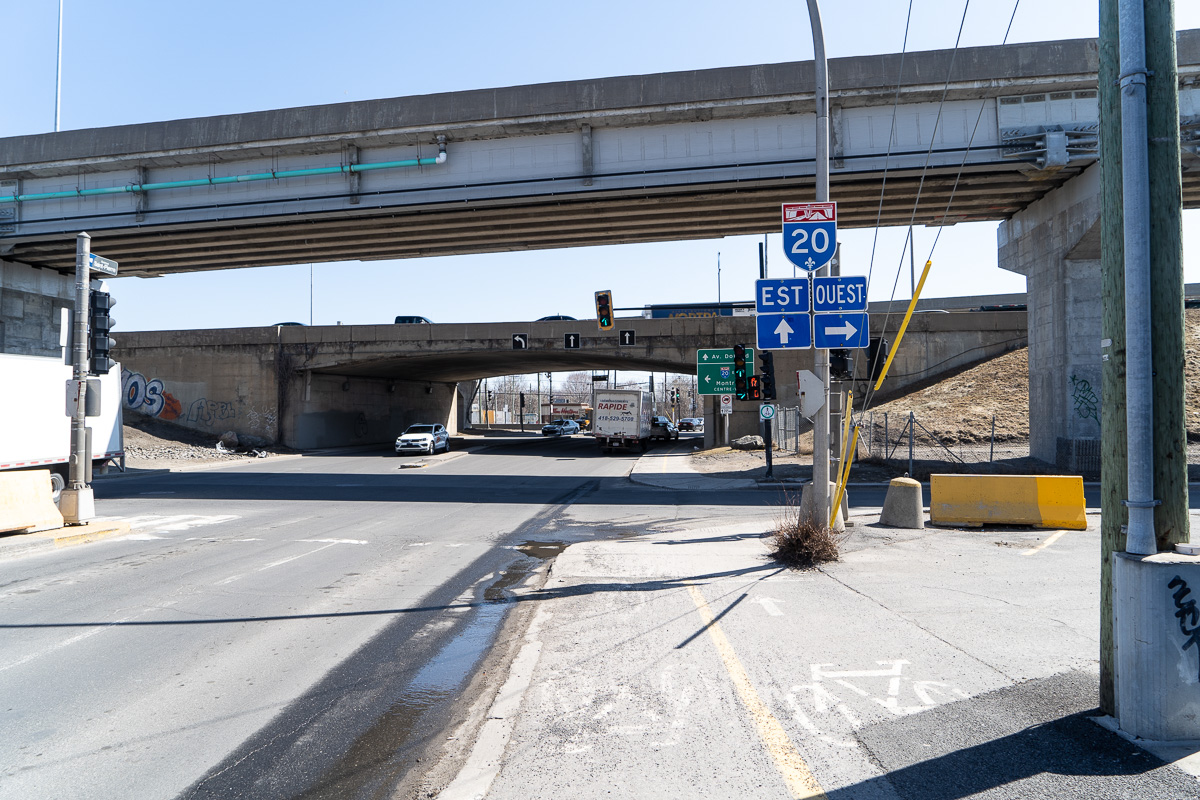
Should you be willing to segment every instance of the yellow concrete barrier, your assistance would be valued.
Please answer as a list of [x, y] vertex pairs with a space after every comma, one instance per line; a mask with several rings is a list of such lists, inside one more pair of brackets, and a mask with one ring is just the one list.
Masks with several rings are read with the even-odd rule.
[[935, 474], [931, 478], [930, 522], [934, 524], [979, 526], [989, 524], [1027, 525], [1044, 528], [1087, 529], [1082, 477], [1077, 476], [973, 475]]
[[0, 532], [39, 530], [63, 527], [63, 517], [54, 503], [49, 470], [0, 471]]

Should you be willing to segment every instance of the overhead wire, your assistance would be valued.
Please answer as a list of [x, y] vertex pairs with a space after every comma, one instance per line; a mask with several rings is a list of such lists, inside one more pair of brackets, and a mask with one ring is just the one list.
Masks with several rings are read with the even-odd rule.
[[[910, 218], [910, 231], [915, 220], [942, 116], [943, 109], [951, 80], [955, 58], [959, 49], [971, 0], [966, 0], [937, 113]], [[972, 146], [980, 126], [983, 114], [988, 104], [986, 97], [981, 103], [976, 121], [956, 173], [952, 188], [942, 215], [943, 221], [947, 218], [967, 161], [972, 151]], [[882, 330], [886, 331], [890, 318], [907, 248], [915, 248], [915, 236], [906, 237], [906, 246], [900, 257], [893, 284], [888, 310], [885, 314]], [[1014, 0], [1014, 5], [1001, 45], [1006, 44], [1021, 0]], [[875, 392], [873, 386], [869, 386], [863, 398], [862, 411], [866, 411], [874, 400]], [[944, 225], [939, 227], [925, 263], [931, 262]], [[881, 216], [883, 198], [881, 189], [880, 210], [876, 228], [876, 239], [878, 235], [878, 221]], [[893, 131], [897, 108], [894, 104], [893, 111]], [[897, 99], [899, 91], [900, 79], [898, 78]], [[885, 182], [887, 168], [885, 164]], [[874, 257], [873, 244], [872, 265]], [[889, 153], [891, 144], [889, 140]]]

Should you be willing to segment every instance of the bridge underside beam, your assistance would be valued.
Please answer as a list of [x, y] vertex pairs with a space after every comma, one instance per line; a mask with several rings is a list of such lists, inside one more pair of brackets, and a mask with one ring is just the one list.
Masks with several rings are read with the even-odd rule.
[[[167, 273], [353, 259], [372, 260], [706, 238], [778, 231], [780, 204], [811, 196], [813, 189], [810, 175], [785, 180], [648, 188], [632, 198], [625, 191], [607, 196], [602, 192], [541, 196], [515, 205], [511, 198], [481, 199], [467, 203], [383, 207], [364, 194], [359, 203], [338, 214], [271, 216], [269, 220], [195, 221], [186, 227], [143, 225], [136, 228], [96, 231], [92, 246], [121, 263], [124, 275], [150, 276]], [[1079, 173], [1071, 167], [1030, 180], [1014, 162], [998, 165], [974, 165], [963, 173], [940, 168], [923, 177], [914, 170], [889, 173], [885, 188], [878, 176], [835, 175], [833, 185], [842, 208], [838, 223], [844, 227], [941, 224], [1008, 217]], [[10, 244], [10, 257], [27, 263], [67, 271], [73, 269], [73, 241], [67, 238]], [[1200, 203], [1200, 185], [1190, 189]]]

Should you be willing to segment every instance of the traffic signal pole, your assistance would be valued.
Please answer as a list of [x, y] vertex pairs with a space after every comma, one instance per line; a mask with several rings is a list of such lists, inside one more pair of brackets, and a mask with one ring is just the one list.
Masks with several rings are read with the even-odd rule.
[[87, 449], [86, 402], [88, 363], [88, 319], [90, 284], [89, 264], [90, 250], [90, 235], [82, 231], [76, 238], [76, 288], [73, 330], [73, 382], [68, 391], [76, 395], [77, 400], [71, 424], [71, 449], [67, 487], [60, 494], [60, 507], [65, 523], [69, 525], [84, 524], [95, 516], [93, 491], [87, 483]]
[[[816, 118], [816, 147], [815, 170], [817, 202], [829, 202], [829, 150], [828, 83], [827, 65], [818, 0], [807, 0], [813, 39], [815, 76], [814, 95]], [[830, 381], [829, 376], [829, 350], [817, 348], [815, 352], [815, 373], [822, 383], [824, 401], [816, 416], [814, 431], [812, 511], [816, 523], [824, 526], [829, 517], [829, 477], [830, 473], [829, 412]], [[817, 271], [816, 275], [829, 275], [828, 266]]]

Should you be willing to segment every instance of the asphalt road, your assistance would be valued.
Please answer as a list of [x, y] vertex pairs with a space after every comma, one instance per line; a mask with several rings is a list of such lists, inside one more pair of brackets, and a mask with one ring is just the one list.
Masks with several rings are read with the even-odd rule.
[[[576, 436], [427, 458], [389, 456], [385, 452], [256, 461], [232, 468], [96, 482], [97, 514], [129, 521], [131, 535], [18, 558], [0, 559], [0, 798], [369, 797], [419, 773], [418, 759], [455, 716], [461, 688], [492, 642], [510, 606], [502, 601], [563, 543], [618, 536], [672, 519], [771, 514], [763, 493], [671, 493], [628, 483], [632, 457], [600, 457], [590, 439]], [[570, 508], [590, 508], [586, 524], [567, 519]]]

